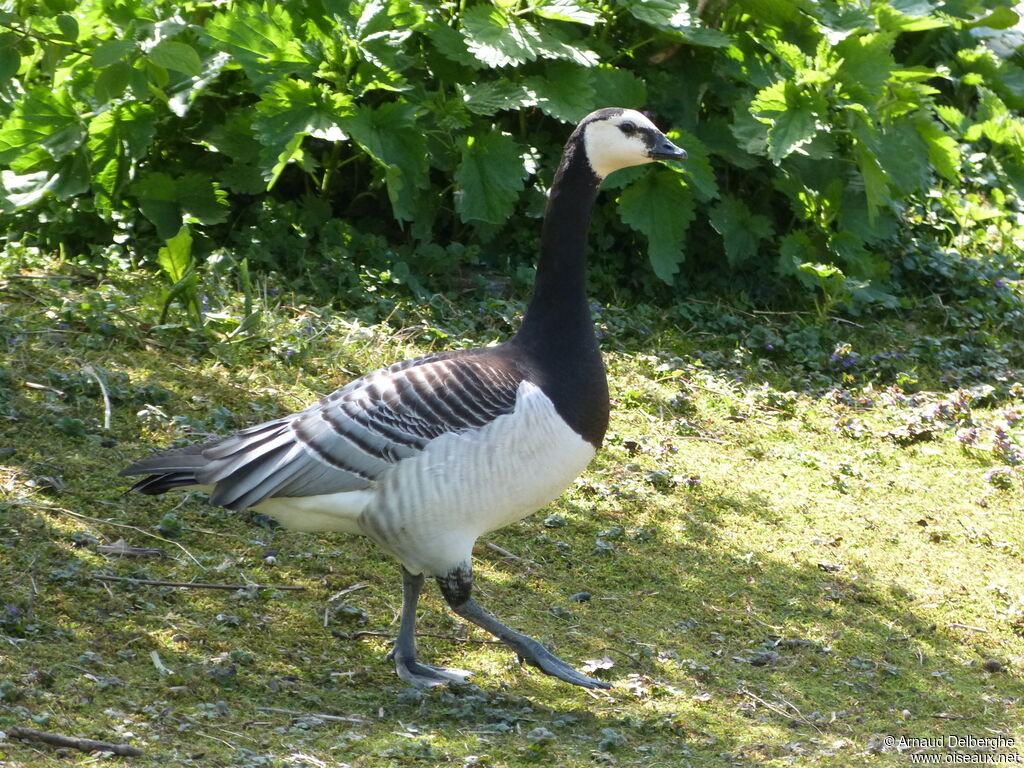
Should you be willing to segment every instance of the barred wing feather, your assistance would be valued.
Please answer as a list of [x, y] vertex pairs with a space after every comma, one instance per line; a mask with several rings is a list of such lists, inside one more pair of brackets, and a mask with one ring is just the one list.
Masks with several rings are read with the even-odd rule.
[[390, 465], [420, 452], [431, 440], [445, 433], [477, 429], [514, 409], [522, 372], [494, 359], [485, 349], [480, 353], [447, 353], [403, 362], [367, 375], [343, 387], [302, 412], [239, 431], [230, 437], [152, 456], [128, 467], [122, 475], [149, 475], [131, 489], [156, 495], [174, 487], [190, 486], [211, 489], [210, 503], [233, 509], [246, 509], [273, 497], [304, 497], [370, 489]]

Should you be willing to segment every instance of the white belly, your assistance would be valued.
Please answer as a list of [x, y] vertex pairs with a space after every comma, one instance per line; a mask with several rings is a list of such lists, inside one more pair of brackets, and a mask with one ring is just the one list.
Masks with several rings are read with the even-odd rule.
[[563, 421], [548, 398], [537, 386], [525, 381], [519, 387], [514, 412], [499, 417], [481, 429], [445, 434], [429, 442], [421, 453], [398, 462], [366, 490], [305, 497], [281, 497], [268, 499], [252, 508], [275, 518], [286, 528], [303, 531], [334, 531], [367, 534], [398, 558], [410, 572], [443, 575], [470, 558], [473, 544], [480, 535], [518, 521], [558, 497], [588, 464], [596, 449]]
[[519, 388], [515, 410], [478, 430], [446, 434], [430, 442], [422, 453], [396, 464], [394, 470], [382, 477], [373, 499], [360, 517], [360, 527], [398, 558], [410, 572], [442, 575], [470, 558], [473, 542], [482, 534], [515, 522], [557, 498], [588, 464], [596, 450], [560, 418], [550, 400], [534, 385], [524, 381]]
[[272, 517], [284, 527], [293, 530], [309, 532], [331, 532], [362, 533], [358, 521], [361, 514], [373, 498], [374, 490], [363, 490], [303, 497], [272, 497], [252, 507], [253, 510]]

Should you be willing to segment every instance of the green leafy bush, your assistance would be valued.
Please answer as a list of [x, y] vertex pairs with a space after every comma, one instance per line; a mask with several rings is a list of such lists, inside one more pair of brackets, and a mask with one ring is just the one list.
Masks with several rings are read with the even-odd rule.
[[[478, 260], [506, 271], [531, 260], [545, 192], [569, 125], [596, 107], [612, 105], [649, 109], [691, 155], [684, 167], [621, 171], [607, 182], [618, 204], [596, 217], [597, 284], [663, 292], [656, 281], [683, 286], [723, 277], [760, 299], [772, 299], [766, 284], [800, 286], [819, 298], [819, 307], [895, 301], [889, 261], [907, 248], [907, 229], [956, 249], [981, 220], [1006, 242], [1020, 241], [1019, 197], [1024, 188], [1024, 74], [1007, 30], [1018, 22], [1011, 0], [745, 0], [692, 4], [683, 0], [503, 0], [462, 4], [405, 0], [222, 3], [127, 0], [41, 0], [0, 5], [0, 206], [4, 238], [79, 257], [107, 259], [113, 248], [164, 273], [192, 317], [202, 312], [193, 288], [195, 260], [224, 247], [255, 264], [321, 280], [324, 265], [355, 283], [365, 263], [413, 285], [435, 282]], [[637, 269], [636, 251], [649, 254], [650, 270]], [[942, 226], [919, 213], [929, 207]]]

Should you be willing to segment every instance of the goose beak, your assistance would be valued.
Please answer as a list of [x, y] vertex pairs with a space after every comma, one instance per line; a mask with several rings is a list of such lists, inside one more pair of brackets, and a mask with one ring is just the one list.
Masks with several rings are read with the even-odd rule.
[[655, 160], [666, 160], [683, 161], [687, 159], [687, 155], [686, 151], [676, 145], [665, 136], [661, 136], [654, 147], [650, 152], [650, 157]]

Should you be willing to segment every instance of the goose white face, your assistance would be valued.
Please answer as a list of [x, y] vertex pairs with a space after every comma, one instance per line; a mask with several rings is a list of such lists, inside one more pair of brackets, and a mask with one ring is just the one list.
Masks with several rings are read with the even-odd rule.
[[648, 163], [658, 160], [682, 160], [686, 158], [685, 151], [673, 144], [647, 117], [635, 110], [600, 110], [584, 120], [583, 144], [590, 166], [601, 179], [618, 169]]

